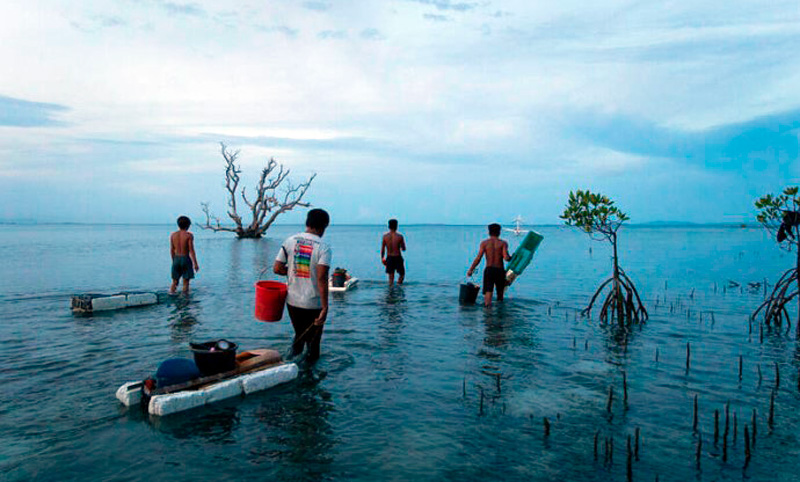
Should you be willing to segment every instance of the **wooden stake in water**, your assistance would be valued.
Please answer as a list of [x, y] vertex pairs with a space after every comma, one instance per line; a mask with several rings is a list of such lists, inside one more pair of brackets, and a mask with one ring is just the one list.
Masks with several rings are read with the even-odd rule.
[[700, 468], [700, 464], [702, 452], [702, 435], [701, 433], [698, 437], [698, 441], [696, 447], [696, 464], [698, 469]]
[[482, 387], [479, 387], [480, 393], [480, 398], [479, 415], [483, 415], [484, 397], [484, 392]]
[[733, 433], [732, 442], [735, 446], [737, 439], [738, 425], [737, 416], [738, 412], [734, 412], [733, 419]]
[[610, 436], [609, 451], [610, 449], [609, 456], [609, 462], [613, 464], [614, 444], [614, 440], [613, 435], [611, 438]]
[[607, 404], [607, 412], [610, 413], [612, 408], [613, 398], [613, 386], [609, 386], [609, 390]]
[[[655, 354], [655, 362], [659, 363], [659, 349], [657, 346]], [[797, 379], [799, 380], [798, 384], [798, 388], [800, 391], [800, 377]]]
[[756, 409], [753, 409], [752, 416], [752, 438], [751, 445], [754, 449], [756, 444], [757, 426], [757, 414]]
[[728, 453], [727, 446], [728, 440], [727, 436], [727, 432], [723, 438], [723, 454], [722, 458], [723, 462], [727, 462], [727, 451]]
[[780, 384], [780, 374], [778, 362], [777, 361], [774, 363], [775, 367], [775, 387], [776, 391], [779, 388]]
[[632, 463], [633, 457], [631, 443], [631, 438], [630, 433], [627, 437], [627, 477], [627, 482], [632, 482], [633, 478], [632, 469]]
[[623, 374], [623, 400], [625, 405], [627, 405], [628, 397], [627, 383], [627, 379], [626, 372], [623, 371], [622, 376]]
[[544, 417], [543, 421], [544, 423], [544, 433], [545, 437], [546, 437], [550, 435], [550, 423], [547, 417]]
[[762, 378], [762, 374], [760, 364], [757, 364], [758, 385], [759, 386], [761, 385], [763, 377]]
[[636, 426], [635, 433], [635, 443], [634, 456], [637, 461], [639, 461], [639, 457], [640, 435], [640, 428]]
[[686, 347], [686, 371], [688, 374], [690, 367], [690, 361], [691, 353], [690, 344], [691, 343], [687, 342]]
[[719, 410], [715, 408], [714, 415], [714, 444], [715, 448], [718, 444], [719, 432]]
[[597, 461], [598, 457], [598, 446], [599, 430], [595, 432], [594, 439], [594, 451], [593, 449], [594, 455], [594, 460]]
[[744, 431], [745, 445], [745, 466], [746, 468], [748, 464], [751, 456], [751, 451], [750, 440], [748, 431], [748, 427], [745, 423]]
[[696, 393], [694, 397], [693, 410], [693, 431], [697, 433], [698, 419], [698, 396]]
[[776, 390], [772, 390], [771, 392], [768, 419], [768, 425], [770, 429], [771, 430], [774, 426], [774, 403]]
[[739, 355], [739, 373], [738, 377], [740, 382], [742, 381], [743, 375], [743, 356], [741, 355]]
[[727, 437], [729, 433], [729, 403], [725, 403], [725, 418], [724, 433], [724, 437]]

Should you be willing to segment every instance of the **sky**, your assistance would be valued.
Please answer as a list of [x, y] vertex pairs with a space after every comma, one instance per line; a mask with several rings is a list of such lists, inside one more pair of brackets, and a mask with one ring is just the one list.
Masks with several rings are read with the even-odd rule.
[[[330, 212], [334, 224], [381, 223], [394, 216], [402, 223], [482, 224], [522, 216], [528, 223], [557, 224], [570, 190], [589, 189], [609, 195], [633, 222], [753, 222], [755, 198], [797, 182], [800, 175], [800, 4], [796, 1], [653, 1], [329, 0], [206, 1], [134, 0], [95, 1], [4, 0], [0, 5], [0, 153], [0, 221], [163, 223], [185, 214], [202, 223], [202, 201], [222, 218], [227, 209], [220, 141], [240, 152], [243, 185], [252, 185], [270, 156], [290, 169], [295, 184], [317, 173], [305, 200]], [[280, 217], [282, 223], [303, 222], [303, 210]]]

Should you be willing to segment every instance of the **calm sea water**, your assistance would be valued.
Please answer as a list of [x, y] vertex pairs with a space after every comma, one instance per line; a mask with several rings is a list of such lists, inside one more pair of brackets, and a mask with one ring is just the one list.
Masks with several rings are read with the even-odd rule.
[[[621, 236], [621, 263], [638, 285], [652, 318], [622, 342], [616, 330], [576, 315], [610, 270], [610, 248], [568, 228], [541, 227], [545, 240], [529, 270], [513, 285], [504, 304], [490, 308], [458, 306], [458, 287], [484, 233], [484, 227], [400, 226], [408, 241], [406, 286], [388, 289], [379, 260], [381, 226], [332, 226], [326, 236], [334, 251], [334, 265], [346, 267], [363, 281], [357, 290], [333, 298], [320, 361], [293, 383], [262, 393], [157, 420], [121, 406], [113, 396], [119, 384], [149, 376], [163, 358], [191, 355], [187, 343], [227, 337], [244, 348], [288, 348], [292, 333], [289, 323], [258, 323], [254, 318], [254, 283], [263, 267], [271, 265], [282, 239], [299, 228], [287, 226], [274, 227], [267, 239], [238, 241], [224, 234], [196, 233], [200, 269], [192, 295], [154, 306], [78, 318], [69, 313], [70, 296], [77, 293], [167, 289], [169, 281], [168, 226], [1, 226], [0, 235], [0, 479], [9, 480], [241, 480], [246, 477], [279, 480], [624, 480], [626, 473], [625, 437], [641, 430], [639, 457], [632, 462], [634, 480], [798, 480], [800, 408], [800, 346], [793, 332], [751, 329], [747, 317], [763, 298], [763, 288], [749, 289], [748, 282], [774, 281], [794, 261], [756, 228], [626, 228]], [[749, 466], [744, 469], [743, 427], [756, 409], [757, 439]], [[723, 460], [724, 404], [731, 416], [727, 460]], [[780, 372], [772, 428], [767, 423], [770, 394], [776, 386], [776, 365]], [[697, 394], [700, 408], [698, 433], [692, 431], [692, 399]], [[720, 440], [714, 444], [713, 410], [720, 410]], [[606, 440], [614, 439], [613, 460], [606, 460]], [[623, 403], [622, 374], [628, 377], [628, 400]], [[703, 441], [699, 467], [694, 456], [700, 435]], [[691, 367], [686, 371], [686, 344], [691, 343]], [[610, 411], [606, 411], [609, 386], [615, 391]], [[743, 356], [743, 379], [738, 376], [738, 356]], [[543, 418], [550, 421], [550, 436], [544, 434]], [[595, 433], [599, 440], [598, 458], [593, 453]]]

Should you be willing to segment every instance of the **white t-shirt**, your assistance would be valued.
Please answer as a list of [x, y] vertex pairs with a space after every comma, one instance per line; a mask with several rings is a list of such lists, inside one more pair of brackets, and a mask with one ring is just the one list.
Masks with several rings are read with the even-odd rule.
[[288, 271], [288, 288], [287, 303], [295, 307], [309, 309], [318, 309], [322, 307], [316, 272], [317, 265], [331, 266], [331, 251], [329, 246], [321, 240], [319, 236], [309, 233], [299, 233], [287, 239], [283, 244], [276, 258], [277, 262], [286, 263]]

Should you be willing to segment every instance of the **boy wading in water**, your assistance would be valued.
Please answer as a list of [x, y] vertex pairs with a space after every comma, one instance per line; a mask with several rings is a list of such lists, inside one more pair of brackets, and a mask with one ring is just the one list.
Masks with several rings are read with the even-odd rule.
[[495, 287], [498, 301], [502, 301], [506, 282], [504, 264], [504, 260], [508, 262], [511, 258], [508, 252], [508, 245], [506, 241], [500, 239], [501, 225], [494, 223], [488, 226], [489, 238], [482, 241], [477, 255], [467, 273], [468, 277], [472, 275], [484, 255], [486, 256], [486, 265], [483, 275], [483, 282], [484, 304], [487, 307], [491, 306], [492, 292]]
[[191, 225], [191, 220], [185, 216], [181, 216], [176, 220], [179, 230], [172, 233], [170, 237], [170, 252], [172, 260], [172, 283], [169, 290], [169, 294], [175, 294], [179, 279], [183, 277], [183, 293], [188, 294], [190, 290], [190, 280], [194, 278], [194, 275], [199, 269], [194, 248], [193, 235], [188, 230]]
[[397, 232], [398, 222], [395, 218], [388, 221], [389, 232], [383, 235], [381, 250], [381, 262], [385, 265], [390, 285], [394, 285], [394, 275], [396, 270], [399, 276], [397, 284], [403, 284], [405, 274], [404, 261], [401, 252], [407, 250], [403, 236]]
[[331, 261], [331, 249], [321, 238], [329, 224], [329, 214], [321, 209], [313, 209], [307, 213], [306, 230], [287, 239], [283, 244], [274, 262], [273, 270], [276, 275], [288, 276], [287, 308], [295, 333], [292, 348], [291, 357], [301, 353], [305, 345], [309, 345], [306, 360], [312, 362], [319, 358], [321, 338], [328, 311], [328, 277]]

